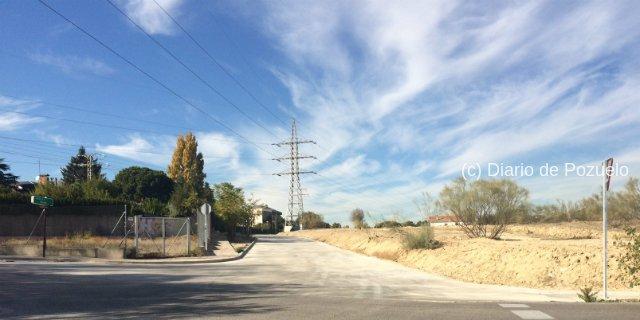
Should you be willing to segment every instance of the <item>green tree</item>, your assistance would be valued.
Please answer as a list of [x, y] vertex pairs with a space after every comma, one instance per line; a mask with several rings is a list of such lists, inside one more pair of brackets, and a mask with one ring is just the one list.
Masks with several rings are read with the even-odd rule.
[[322, 215], [309, 211], [303, 213], [298, 217], [298, 221], [302, 229], [312, 229], [325, 228], [327, 224], [325, 223]]
[[4, 159], [0, 157], [0, 187], [7, 187], [13, 184], [17, 181], [18, 177], [14, 175], [9, 172], [10, 168], [9, 164], [4, 163]]
[[242, 189], [235, 186], [227, 182], [214, 185], [213, 189], [215, 201], [214, 202], [214, 207], [216, 214], [220, 216], [225, 223], [229, 238], [232, 239], [235, 237], [235, 230], [237, 225], [246, 225], [249, 219], [251, 221], [251, 206], [245, 200], [244, 193]]
[[631, 287], [640, 285], [640, 234], [636, 228], [626, 227], [625, 229], [628, 240], [619, 241], [618, 245], [621, 250], [621, 254], [618, 258], [618, 266], [621, 272], [618, 278], [628, 282]]
[[170, 215], [175, 216], [188, 216], [192, 214], [198, 208], [202, 201], [192, 186], [185, 183], [180, 179], [175, 183], [173, 192], [169, 200], [169, 209]]
[[[77, 155], [71, 157], [69, 162], [61, 171], [64, 183], [70, 184], [76, 182], [83, 182], [88, 180], [88, 168], [90, 163], [89, 159], [90, 155], [87, 154], [85, 149], [82, 145], [78, 151]], [[101, 172], [102, 165], [94, 158], [91, 162], [91, 167], [92, 179], [105, 179]]]
[[339, 229], [343, 227], [342, 226], [340, 223], [336, 222], [335, 222], [331, 224], [331, 228], [335, 228]]
[[441, 192], [439, 204], [445, 211], [455, 215], [460, 222], [460, 226], [469, 237], [485, 237], [493, 239], [498, 239], [508, 224], [513, 223], [516, 217], [529, 208], [528, 197], [528, 191], [510, 180], [480, 180], [469, 183], [464, 178], [458, 178], [449, 185], [445, 186]]
[[174, 188], [174, 182], [164, 172], [148, 168], [138, 167], [135, 166], [123, 169], [117, 173], [114, 180], [114, 184], [118, 189], [124, 199], [139, 202], [149, 198], [153, 198], [163, 202], [167, 202], [171, 196]]

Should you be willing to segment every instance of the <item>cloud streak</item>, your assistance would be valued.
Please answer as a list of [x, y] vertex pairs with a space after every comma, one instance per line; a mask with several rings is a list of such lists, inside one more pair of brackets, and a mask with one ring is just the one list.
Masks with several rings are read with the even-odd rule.
[[[615, 5], [594, 1], [573, 5], [554, 2], [498, 3], [490, 8], [465, 2], [405, 2], [401, 5], [382, 2], [300, 2], [292, 5], [266, 1], [265, 34], [276, 41], [288, 61], [273, 66], [274, 73], [288, 89], [297, 113], [303, 115], [306, 133], [328, 149], [313, 168], [325, 172], [347, 185], [370, 186], [350, 189], [338, 187], [321, 179], [311, 179], [308, 188], [319, 195], [310, 197], [310, 203], [320, 211], [334, 211], [337, 204], [369, 203], [372, 208], [378, 207], [375, 202], [385, 202], [410, 211], [407, 197], [384, 197], [385, 190], [413, 185], [410, 196], [417, 196], [423, 187], [441, 185], [458, 174], [464, 162], [565, 160], [572, 155], [550, 151], [568, 148], [579, 151], [573, 161], [593, 161], [625, 148], [640, 149], [633, 139], [640, 134], [639, 93], [635, 92], [639, 82], [640, 21], [635, 17], [640, 11], [638, 3], [626, 2]], [[568, 198], [584, 193], [583, 181], [576, 179], [557, 191]], [[533, 197], [553, 200], [553, 183], [549, 180], [547, 191]], [[371, 174], [362, 159], [378, 163], [375, 174]], [[607, 143], [608, 150], [602, 150], [600, 143]], [[367, 201], [371, 195], [378, 201]]]

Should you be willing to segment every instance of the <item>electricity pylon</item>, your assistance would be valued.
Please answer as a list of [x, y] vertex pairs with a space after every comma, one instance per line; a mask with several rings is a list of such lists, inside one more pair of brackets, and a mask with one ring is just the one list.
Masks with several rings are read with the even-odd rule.
[[[311, 140], [299, 140], [297, 136], [296, 120], [292, 118], [291, 136], [289, 141], [285, 141], [272, 144], [279, 147], [289, 146], [290, 152], [288, 156], [272, 159], [280, 162], [284, 160], [289, 160], [290, 164], [290, 170], [286, 172], [274, 173], [278, 176], [289, 175], [290, 177], [289, 199], [288, 210], [288, 219], [285, 218], [285, 226], [289, 225], [293, 229], [295, 222], [301, 215], [304, 211], [303, 196], [300, 179], [300, 175], [305, 174], [317, 174], [313, 171], [300, 171], [299, 164], [299, 159], [317, 159], [313, 156], [301, 155], [299, 153], [299, 145], [311, 143], [316, 145], [316, 142]], [[299, 229], [302, 229], [301, 224]]]

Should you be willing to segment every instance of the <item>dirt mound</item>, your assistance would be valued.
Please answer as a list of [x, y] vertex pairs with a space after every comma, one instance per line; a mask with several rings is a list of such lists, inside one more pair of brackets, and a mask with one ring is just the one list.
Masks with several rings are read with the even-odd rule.
[[[469, 239], [457, 229], [449, 227], [435, 228], [436, 239], [444, 243], [443, 247], [432, 250], [405, 250], [402, 246], [401, 234], [397, 230], [389, 229], [372, 229], [364, 230], [342, 229], [306, 230], [289, 234], [322, 241], [349, 250], [398, 262], [404, 265], [461, 280], [478, 283], [510, 285], [537, 288], [577, 289], [586, 286], [601, 287], [602, 262], [601, 255], [602, 242], [596, 223], [569, 223], [550, 225], [530, 225], [514, 226], [503, 236], [503, 240]], [[614, 244], [616, 236], [622, 236], [621, 230], [614, 230], [610, 238], [609, 285], [611, 289], [629, 289], [628, 284], [618, 279], [619, 272], [617, 258], [621, 253]]]

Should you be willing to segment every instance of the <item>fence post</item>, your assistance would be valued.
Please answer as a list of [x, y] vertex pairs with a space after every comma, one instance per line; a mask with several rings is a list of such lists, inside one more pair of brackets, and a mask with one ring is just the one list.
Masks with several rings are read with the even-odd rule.
[[166, 256], [166, 236], [165, 227], [165, 219], [163, 216], [161, 220], [162, 222], [162, 255], [165, 256]]
[[190, 236], [191, 238], [190, 229], [190, 218], [187, 218], [186, 222], [187, 224], [187, 256], [189, 256], [190, 252]]
[[128, 220], [127, 215], [127, 206], [125, 203], [124, 208], [124, 221], [123, 225], [124, 231], [124, 253], [126, 257], [127, 247], [127, 224]]
[[139, 215], [135, 215], [134, 218], [134, 244], [136, 252], [136, 256], [138, 254], [139, 250], [138, 251], [139, 239], [138, 231], [139, 229]]

